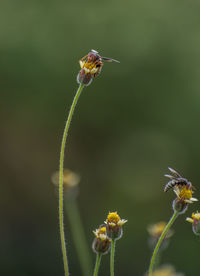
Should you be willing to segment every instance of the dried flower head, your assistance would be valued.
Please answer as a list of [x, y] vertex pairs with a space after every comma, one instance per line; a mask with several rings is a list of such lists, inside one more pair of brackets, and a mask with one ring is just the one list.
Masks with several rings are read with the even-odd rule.
[[191, 223], [192, 223], [192, 227], [193, 231], [196, 235], [200, 235], [200, 214], [197, 210], [197, 212], [192, 214], [192, 218], [186, 218], [186, 222], [187, 221]]
[[163, 266], [157, 269], [153, 272], [152, 276], [183, 276], [183, 274], [181, 273], [177, 273], [174, 268], [174, 267], [170, 265], [167, 265]]
[[122, 226], [128, 221], [124, 219], [121, 219], [117, 213], [118, 212], [109, 212], [109, 213], [105, 222], [105, 223], [107, 227], [107, 232], [108, 236], [112, 239], [119, 239], [121, 238], [123, 233], [122, 228]]
[[77, 81], [79, 84], [81, 83], [87, 86], [92, 82], [93, 78], [95, 78], [101, 71], [103, 64], [102, 60], [103, 61], [114, 62], [118, 62], [118, 61], [111, 58], [108, 58], [100, 56], [98, 52], [94, 50], [91, 50], [90, 52], [79, 61], [81, 69], [77, 77]]
[[95, 253], [98, 253], [105, 254], [109, 252], [110, 246], [111, 241], [110, 238], [108, 238], [106, 230], [106, 226], [105, 225], [101, 225], [99, 228], [94, 231], [93, 232], [95, 236], [95, 238], [93, 242], [92, 247]]
[[[63, 174], [63, 185], [65, 192], [66, 195], [70, 197], [74, 197], [77, 196], [78, 192], [78, 185], [80, 181], [80, 176], [68, 169], [64, 169]], [[53, 174], [51, 178], [52, 182], [55, 186], [57, 186], [59, 185], [59, 171], [58, 171], [54, 173]]]

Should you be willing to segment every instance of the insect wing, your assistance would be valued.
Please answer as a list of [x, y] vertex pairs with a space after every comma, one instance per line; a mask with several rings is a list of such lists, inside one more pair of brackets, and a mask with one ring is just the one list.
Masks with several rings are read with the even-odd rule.
[[175, 176], [170, 175], [166, 174], [164, 176], [171, 179], [175, 179]]
[[105, 57], [101, 57], [102, 60], [109, 62], [114, 62], [121, 63], [119, 61], [111, 58]]
[[173, 169], [169, 167], [167, 168], [169, 169], [171, 173], [173, 173], [176, 177], [181, 178], [181, 175]]

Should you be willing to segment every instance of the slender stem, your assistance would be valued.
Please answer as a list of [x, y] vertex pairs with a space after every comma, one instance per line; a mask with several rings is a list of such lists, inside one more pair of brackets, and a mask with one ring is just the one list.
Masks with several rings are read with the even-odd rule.
[[83, 84], [80, 84], [78, 89], [73, 100], [68, 116], [64, 130], [61, 146], [60, 158], [59, 173], [59, 222], [60, 232], [61, 246], [64, 266], [65, 276], [69, 276], [69, 272], [67, 256], [65, 240], [64, 225], [63, 206], [63, 174], [64, 160], [64, 156], [65, 146], [69, 128], [73, 114], [76, 104], [84, 86]]
[[114, 263], [115, 249], [116, 240], [114, 239], [113, 238], [111, 242], [111, 246], [110, 261], [110, 275], [113, 276], [114, 276]]
[[154, 262], [154, 270], [158, 268], [160, 264], [161, 260], [161, 251], [158, 251], [156, 257], [155, 261]]
[[155, 261], [155, 259], [161, 244], [163, 240], [164, 239], [167, 232], [170, 228], [176, 219], [179, 214], [178, 210], [177, 212], [176, 210], [170, 219], [168, 223], [164, 229], [159, 239], [153, 252], [153, 253], [150, 264], [149, 269], [149, 276], [152, 276], [154, 263]]
[[102, 254], [101, 253], [97, 253], [96, 260], [95, 269], [94, 267], [94, 272], [93, 276], [97, 276], [98, 274], [99, 269], [100, 265], [101, 259]]
[[76, 199], [72, 199], [74, 200], [66, 201], [66, 210], [69, 221], [71, 227], [71, 231], [74, 242], [76, 248], [80, 263], [83, 275], [86, 276], [91, 275], [91, 263], [90, 256], [86, 239], [83, 227], [81, 220], [80, 214]]

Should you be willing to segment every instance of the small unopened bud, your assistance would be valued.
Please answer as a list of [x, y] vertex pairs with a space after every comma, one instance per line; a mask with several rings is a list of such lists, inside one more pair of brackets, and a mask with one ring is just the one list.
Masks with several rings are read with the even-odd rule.
[[107, 217], [107, 220], [105, 221], [107, 230], [107, 234], [109, 238], [114, 239], [116, 240], [121, 238], [123, 233], [122, 226], [128, 221], [124, 219], [121, 219], [117, 213], [118, 212], [110, 212]]
[[174, 211], [179, 212], [177, 213], [182, 214], [186, 212], [188, 208], [188, 203], [185, 202], [185, 201], [178, 198], [175, 198], [177, 199], [173, 200], [172, 206]]
[[95, 236], [94, 240], [93, 241], [92, 248], [95, 253], [107, 254], [109, 252], [110, 248], [111, 241], [108, 237], [106, 232], [106, 228], [105, 225], [101, 225], [97, 230], [93, 232]]

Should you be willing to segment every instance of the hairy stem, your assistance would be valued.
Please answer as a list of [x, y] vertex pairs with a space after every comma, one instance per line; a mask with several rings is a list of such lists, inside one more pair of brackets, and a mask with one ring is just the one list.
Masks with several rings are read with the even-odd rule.
[[96, 260], [96, 262], [94, 270], [93, 276], [97, 276], [98, 274], [99, 269], [100, 265], [101, 259], [102, 254], [101, 253], [97, 253]]
[[64, 130], [61, 146], [60, 156], [59, 175], [59, 224], [60, 232], [61, 246], [64, 266], [65, 276], [69, 276], [69, 272], [67, 256], [65, 240], [64, 225], [63, 206], [63, 176], [64, 158], [64, 154], [66, 141], [71, 121], [75, 107], [77, 103], [79, 97], [85, 85], [81, 84], [80, 84], [78, 89], [73, 100], [67, 119], [66, 124]]
[[81, 220], [80, 214], [76, 199], [74, 199], [67, 202], [66, 203], [66, 209], [65, 207], [68, 216], [72, 234], [73, 239], [77, 252], [79, 259], [82, 272], [84, 276], [92, 275], [91, 274], [91, 263], [89, 251], [86, 239], [85, 234]]
[[176, 210], [170, 219], [168, 223], [164, 229], [159, 239], [153, 252], [153, 253], [150, 264], [149, 269], [149, 276], [152, 276], [153, 270], [155, 259], [161, 244], [167, 233], [167, 232], [170, 228], [178, 216], [179, 214], [178, 210], [177, 212]]
[[114, 276], [114, 262], [115, 252], [115, 248], [116, 240], [114, 239], [113, 238], [111, 242], [111, 246], [110, 261], [110, 275], [113, 276]]

